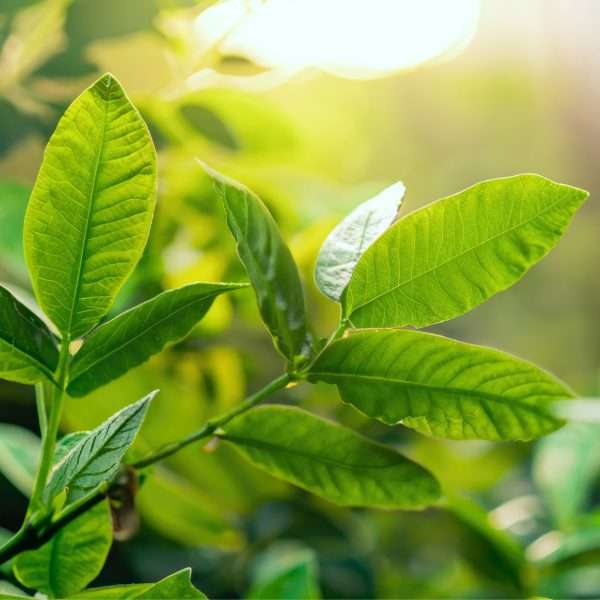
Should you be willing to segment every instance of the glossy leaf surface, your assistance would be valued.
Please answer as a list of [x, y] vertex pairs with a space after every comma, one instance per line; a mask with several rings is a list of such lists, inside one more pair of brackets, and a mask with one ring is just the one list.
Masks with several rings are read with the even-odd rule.
[[57, 598], [64, 598], [81, 590], [96, 578], [103, 566], [108, 554], [112, 540], [112, 525], [108, 501], [103, 501], [79, 517], [57, 532], [50, 541], [38, 549], [20, 554], [15, 561], [14, 572], [18, 580], [26, 586]]
[[146, 243], [154, 210], [156, 169], [154, 148], [145, 124], [113, 76], [106, 74], [79, 96], [65, 112], [48, 144], [26, 214], [24, 232], [26, 258], [38, 302], [63, 335], [75, 338], [89, 331], [109, 310], [117, 293], [140, 258]]
[[360, 258], [371, 244], [393, 223], [396, 217], [405, 192], [405, 186], [399, 182], [383, 190], [380, 194], [361, 204], [336, 226], [326, 239], [321, 248], [316, 262], [315, 277], [316, 282], [322, 293], [338, 303], [351, 277], [354, 269]]
[[290, 251], [283, 239], [275, 221], [265, 205], [254, 193], [240, 184], [202, 165], [212, 179], [225, 208], [228, 226], [237, 242], [238, 254], [245, 267], [256, 294], [259, 308], [262, 318], [274, 339], [276, 346], [283, 355], [291, 361], [298, 357], [309, 357], [311, 350], [310, 339], [307, 331], [304, 294], [298, 270]]
[[54, 337], [47, 327], [36, 315], [5, 288], [0, 285], [0, 378], [8, 379], [22, 383], [31, 383], [42, 380], [44, 376], [51, 379], [58, 362], [58, 352]]
[[124, 374], [132, 368], [141, 364], [164, 349], [168, 345], [183, 339], [204, 316], [217, 296], [222, 293], [244, 287], [247, 284], [203, 283], [195, 283], [176, 289], [167, 291], [121, 314], [94, 330], [74, 357], [71, 366], [71, 377], [68, 388], [69, 395], [82, 396]]
[[537, 175], [520, 175], [480, 183], [410, 214], [398, 221], [369, 248], [358, 263], [343, 298], [344, 315], [357, 327], [415, 326], [423, 327], [448, 320], [463, 314], [515, 283], [558, 242], [574, 214], [588, 196], [586, 191], [556, 183]]
[[296, 408], [277, 406], [265, 406], [250, 410], [228, 424], [222, 437], [235, 445], [239, 452], [252, 463], [273, 475], [306, 489], [338, 505], [409, 509], [422, 508], [435, 501], [439, 495], [439, 484], [428, 471], [390, 448], [374, 443], [350, 430]]
[[323, 352], [311, 369], [309, 378], [336, 384], [343, 399], [367, 415], [390, 425], [401, 423], [429, 435], [454, 439], [530, 440], [552, 431], [563, 423], [548, 410], [553, 401], [572, 397], [572, 392], [551, 375], [530, 363], [493, 349], [462, 343], [437, 335], [405, 330], [374, 330], [358, 332], [336, 342]]
[[137, 402], [121, 410], [83, 438], [71, 449], [53, 469], [46, 493], [48, 498], [53, 498], [66, 487], [68, 488], [68, 500], [72, 501], [84, 495], [104, 481], [108, 481], [117, 472], [122, 458], [134, 439], [142, 424], [150, 403], [157, 392], [157, 390]]

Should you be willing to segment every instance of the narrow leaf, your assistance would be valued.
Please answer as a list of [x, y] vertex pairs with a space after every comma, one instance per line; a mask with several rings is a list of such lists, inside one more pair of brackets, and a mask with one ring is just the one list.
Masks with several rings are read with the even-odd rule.
[[273, 475], [310, 491], [336, 504], [347, 506], [365, 506], [383, 508], [420, 509], [432, 503], [438, 498], [440, 492], [438, 483], [428, 471], [392, 449], [372, 442], [350, 430], [296, 408], [277, 406], [266, 406], [250, 410], [227, 425], [220, 437], [234, 444], [237, 450], [252, 463]]
[[75, 445], [52, 470], [51, 477], [46, 490], [46, 497], [52, 499], [66, 487], [68, 488], [68, 501], [74, 501], [113, 476], [119, 469], [121, 459], [133, 441], [143, 421], [151, 401], [158, 391], [154, 391], [139, 401], [128, 406], [115, 414]]
[[56, 598], [64, 598], [81, 590], [97, 577], [106, 561], [112, 540], [112, 523], [108, 501], [103, 501], [58, 531], [51, 540], [37, 550], [24, 552], [16, 558], [14, 568], [15, 577], [25, 586]]
[[231, 283], [197, 283], [167, 291], [115, 317], [92, 332], [74, 358], [71, 365], [71, 378], [68, 388], [69, 395], [82, 396], [124, 374], [132, 368], [141, 364], [170, 344], [182, 340], [204, 316], [218, 295], [225, 292], [245, 287], [247, 284]]
[[63, 335], [72, 339], [85, 333], [98, 323], [110, 308], [117, 293], [141, 257], [148, 236], [154, 208], [156, 169], [154, 148], [146, 125], [113, 76], [107, 73], [74, 101], [61, 119], [48, 144], [26, 214], [24, 233], [26, 258], [38, 302]]
[[554, 401], [573, 397], [572, 392], [553, 376], [530, 363], [493, 349], [458, 342], [433, 334], [401, 330], [374, 330], [355, 333], [334, 343], [323, 352], [312, 367], [309, 377], [313, 381], [325, 381], [337, 385], [343, 400], [353, 405], [362, 412], [389, 425], [402, 424], [425, 434], [454, 439], [531, 440], [554, 430], [563, 423], [551, 413], [550, 406]]
[[0, 470], [9, 481], [27, 497], [31, 495], [38, 462], [41, 444], [40, 439], [30, 431], [14, 425], [0, 423]]
[[185, 568], [155, 583], [122, 585], [92, 588], [76, 594], [70, 598], [82, 599], [123, 600], [136, 598], [161, 600], [182, 599], [206, 599], [206, 596], [191, 583], [191, 568]]
[[245, 267], [256, 294], [259, 308], [263, 320], [273, 337], [278, 350], [291, 361], [301, 360], [311, 354], [311, 341], [306, 327], [305, 300], [298, 270], [290, 251], [283, 239], [275, 221], [262, 201], [247, 188], [201, 164], [213, 181], [216, 189], [224, 204], [229, 228], [237, 242], [238, 254]]
[[4, 287], [0, 286], [0, 378], [8, 379], [22, 383], [33, 383], [41, 380], [45, 377], [51, 379], [58, 362], [58, 352], [54, 337], [44, 323], [29, 309]]
[[361, 204], [336, 226], [323, 243], [316, 262], [315, 279], [320, 291], [334, 301], [339, 302], [343, 292], [349, 282], [357, 262], [367, 249], [395, 220], [405, 192], [405, 187], [401, 182], [397, 182], [369, 200]]
[[586, 191], [556, 183], [537, 175], [521, 175], [482, 182], [406, 216], [388, 230], [367, 250], [357, 265], [342, 300], [344, 315], [357, 327], [413, 326], [422, 327], [448, 320], [467, 312], [492, 296], [516, 283], [528, 269], [546, 255], [561, 237], [574, 214], [588, 196]]

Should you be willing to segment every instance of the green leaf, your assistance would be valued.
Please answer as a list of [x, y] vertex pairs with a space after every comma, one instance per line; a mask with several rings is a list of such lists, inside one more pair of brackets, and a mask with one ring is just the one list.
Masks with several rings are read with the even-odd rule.
[[336, 504], [347, 506], [363, 506], [383, 508], [420, 509], [436, 501], [440, 493], [438, 482], [428, 471], [392, 449], [373, 442], [339, 425], [296, 408], [279, 406], [265, 406], [250, 410], [227, 425], [220, 437], [234, 444], [237, 450], [252, 463], [273, 475], [310, 491]]
[[353, 405], [362, 412], [389, 425], [402, 424], [425, 434], [455, 439], [530, 440], [550, 432], [563, 424], [548, 409], [553, 401], [572, 397], [572, 392], [551, 375], [532, 364], [497, 350], [459, 342], [436, 335], [414, 331], [392, 330], [372, 330], [355, 333], [332, 344], [318, 358], [308, 374], [311, 381], [321, 380], [337, 385], [343, 400]]
[[115, 317], [92, 332], [72, 361], [68, 391], [71, 396], [82, 396], [124, 374], [132, 368], [141, 364], [170, 344], [183, 339], [206, 314], [215, 298], [221, 293], [245, 287], [247, 284], [231, 283], [195, 283], [176, 289], [167, 291]]
[[0, 252], [2, 256], [2, 267], [7, 268], [12, 275], [21, 279], [20, 275], [27, 275], [23, 253], [23, 223], [28, 199], [32, 188], [13, 181], [0, 181], [0, 222], [2, 226], [2, 236], [0, 236]]
[[533, 476], [556, 523], [562, 527], [572, 525], [580, 515], [588, 509], [600, 472], [600, 425], [588, 423], [569, 423], [566, 427], [540, 441], [536, 447], [533, 462]]
[[39, 438], [30, 431], [14, 425], [0, 423], [0, 470], [10, 482], [26, 496], [30, 496], [32, 491], [40, 452], [41, 443]]
[[126, 407], [115, 414], [75, 445], [53, 469], [46, 491], [47, 498], [51, 499], [57, 495], [66, 487], [68, 488], [68, 501], [76, 500], [103, 482], [111, 479], [119, 469], [121, 459], [133, 441], [143, 421], [151, 401], [158, 391], [156, 390], [140, 400]]
[[312, 550], [293, 544], [279, 543], [272, 546], [258, 558], [253, 579], [253, 584], [246, 598], [252, 600], [283, 598], [287, 600], [316, 600], [321, 598], [318, 582], [316, 556]]
[[213, 180], [216, 189], [224, 204], [229, 228], [237, 242], [238, 253], [254, 288], [262, 318], [274, 339], [276, 346], [281, 353], [292, 362], [299, 362], [311, 355], [311, 341], [306, 325], [304, 294], [298, 270], [290, 251], [282, 238], [275, 221], [262, 201], [246, 187], [220, 174], [201, 163], [206, 172]]
[[397, 182], [369, 200], [361, 204], [336, 226], [323, 243], [316, 262], [315, 278], [317, 285], [323, 294], [335, 301], [339, 302], [343, 292], [349, 282], [355, 267], [361, 257], [368, 248], [394, 221], [396, 217], [405, 192], [405, 187], [401, 182]]
[[28, 598], [32, 597], [16, 586], [6, 581], [0, 581], [0, 600], [7, 600], [15, 598], [19, 599], [24, 598]]
[[84, 439], [87, 438], [90, 433], [89, 431], [76, 431], [78, 432], [73, 432], [66, 435], [57, 441], [53, 459], [53, 464], [55, 465], [62, 461], [65, 456], [77, 445]]
[[109, 310], [117, 293], [141, 257], [149, 232], [155, 204], [156, 171], [154, 147], [144, 122], [113, 76], [107, 73], [73, 102], [61, 119], [48, 144], [26, 214], [24, 233], [26, 258], [38, 302], [64, 336], [73, 339], [89, 331]]
[[585, 191], [556, 183], [537, 175], [519, 175], [479, 183], [459, 193], [436, 202], [403, 218], [379, 238], [365, 253], [357, 265], [342, 299], [343, 313], [357, 327], [411, 326], [423, 327], [451, 319], [465, 313], [516, 282], [557, 243], [576, 211], [589, 195]]
[[123, 585], [93, 588], [86, 590], [71, 597], [83, 600], [96, 598], [104, 600], [117, 599], [121, 600], [138, 598], [143, 599], [168, 600], [175, 599], [206, 599], [206, 596], [191, 583], [191, 568], [185, 568], [163, 579], [156, 583]]
[[51, 540], [37, 550], [24, 552], [15, 559], [14, 574], [20, 582], [26, 586], [57, 598], [63, 598], [81, 590], [98, 576], [108, 555], [112, 540], [112, 524], [108, 501], [103, 501], [74, 520], [56, 533]]
[[39, 381], [46, 377], [51, 379], [58, 363], [58, 352], [54, 337], [47, 327], [34, 313], [18, 300], [5, 288], [0, 285], [0, 377], [6, 379], [23, 383], [31, 383]]

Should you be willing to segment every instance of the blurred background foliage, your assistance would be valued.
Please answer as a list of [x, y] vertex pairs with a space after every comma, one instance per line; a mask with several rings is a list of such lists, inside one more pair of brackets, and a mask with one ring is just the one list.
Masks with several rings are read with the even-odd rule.
[[[469, 314], [435, 329], [463, 340], [499, 347], [548, 367], [586, 397], [600, 394], [600, 286], [599, 131], [600, 74], [597, 35], [600, 5], [592, 0], [457, 0], [451, 4], [476, 12], [476, 18], [443, 56], [378, 72], [337, 73], [320, 64], [275, 64], [237, 51], [227, 37], [247, 16], [251, 0], [227, 0], [221, 22], [213, 2], [193, 0], [1, 0], [0, 11], [0, 278], [25, 298], [32, 297], [21, 249], [21, 226], [26, 203], [47, 140], [65, 106], [100, 73], [109, 69], [122, 81], [150, 126], [159, 154], [159, 202], [148, 249], [132, 281], [118, 297], [121, 309], [165, 289], [198, 280], [239, 280], [244, 278], [220, 208], [195, 156], [246, 183], [264, 198], [284, 231], [303, 274], [315, 330], [323, 336], [335, 325], [337, 307], [317, 294], [311, 272], [321, 242], [336, 221], [358, 203], [399, 178], [408, 188], [403, 213], [483, 179], [531, 171], [588, 189], [593, 195], [556, 251], [516, 286]], [[97, 584], [152, 580], [191, 564], [196, 584], [211, 597], [288, 598], [441, 597], [600, 597], [600, 424], [577, 422], [535, 444], [441, 441], [369, 422], [338, 401], [333, 388], [300, 386], [280, 397], [356, 427], [366, 435], [397, 446], [430, 468], [443, 483], [447, 498], [443, 508], [417, 513], [339, 509], [252, 469], [226, 447], [189, 448], [157, 467], [143, 482], [136, 500], [141, 526], [136, 535], [136, 515], [122, 514], [123, 531]], [[63, 431], [91, 429], [114, 411], [157, 387], [161, 389], [133, 451], [139, 453], [188, 433], [209, 417], [227, 409], [280, 371], [281, 363], [261, 325], [251, 291], [220, 297], [193, 336], [114, 383], [82, 399], [69, 399]], [[0, 527], [15, 531], [25, 508], [22, 475], [11, 467], [11, 436], [30, 436], [34, 462], [36, 425], [32, 388], [1, 382], [0, 391], [0, 437]], [[365, 54], [377, 36], [377, 2], [372, 2], [351, 51]], [[436, 44], [446, 18], [432, 9], [411, 40]], [[305, 1], [309, 15], [296, 26], [306, 48], [314, 44], [312, 24], [319, 22], [318, 3]], [[344, 37], [335, 27], [328, 32], [332, 48]], [[417, 1], [400, 3], [405, 16], [417, 10]], [[346, 23], [343, 7], [339, 14], [340, 32]]]

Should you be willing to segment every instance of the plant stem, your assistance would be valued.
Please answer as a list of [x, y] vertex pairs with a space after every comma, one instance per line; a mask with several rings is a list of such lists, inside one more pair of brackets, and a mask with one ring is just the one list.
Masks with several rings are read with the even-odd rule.
[[55, 446], [63, 408], [69, 357], [69, 339], [64, 339], [61, 346], [57, 375], [57, 386], [53, 387], [52, 398], [49, 411], [49, 417], [42, 443], [42, 451], [33, 491], [28, 510], [28, 515], [43, 507], [43, 493], [52, 464]]
[[42, 439], [46, 436], [47, 428], [47, 411], [45, 399], [45, 382], [39, 382], [35, 384], [35, 389], [36, 405], [40, 432]]
[[157, 451], [142, 459], [129, 465], [136, 469], [141, 469], [170, 456], [174, 454], [183, 448], [195, 442], [209, 437], [218, 429], [240, 414], [245, 412], [276, 391], [285, 387], [290, 383], [291, 379], [290, 375], [286, 373], [274, 380], [254, 394], [250, 396], [230, 411], [220, 416], [206, 422], [199, 430], [176, 442], [167, 445]]

